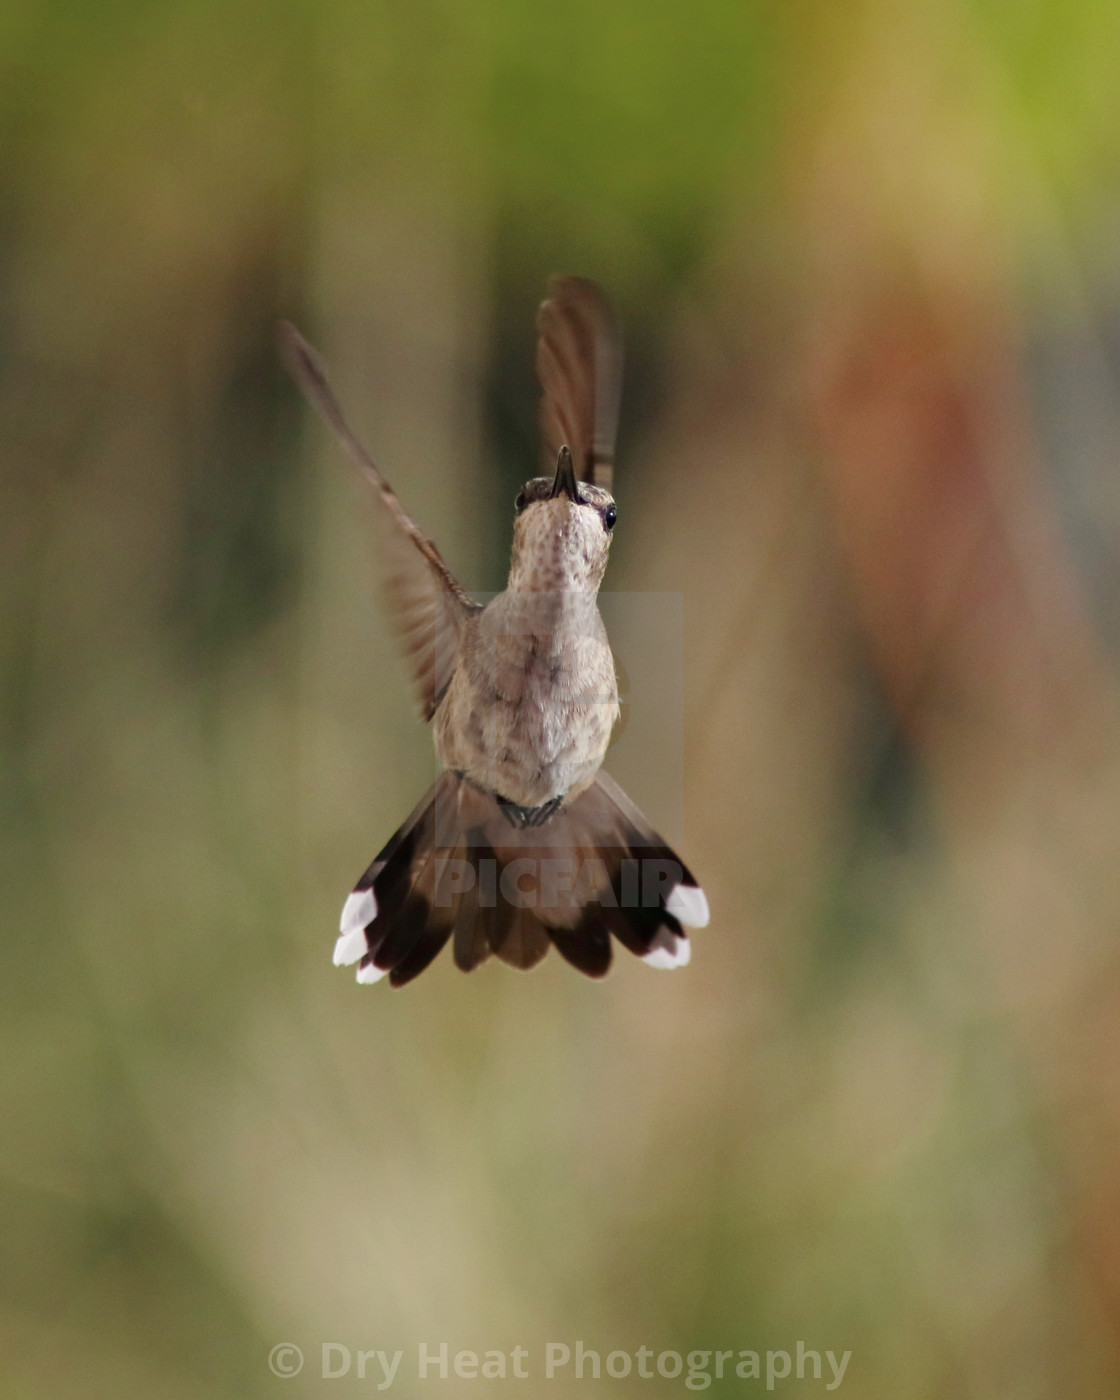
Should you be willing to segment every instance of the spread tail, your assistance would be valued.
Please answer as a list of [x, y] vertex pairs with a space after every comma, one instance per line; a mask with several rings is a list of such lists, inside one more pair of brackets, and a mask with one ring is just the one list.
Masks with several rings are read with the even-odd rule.
[[537, 827], [517, 827], [498, 801], [449, 771], [444, 773], [368, 868], [344, 906], [335, 964], [358, 964], [357, 980], [372, 983], [388, 975], [391, 985], [401, 986], [424, 970], [451, 939], [456, 965], [468, 972], [492, 954], [522, 970], [536, 966], [552, 943], [569, 963], [591, 977], [604, 976], [611, 962], [613, 937], [652, 966], [671, 969], [688, 963], [691, 948], [683, 926], [702, 927], [708, 923], [708, 902], [693, 876], [614, 781], [601, 771], [591, 786]]

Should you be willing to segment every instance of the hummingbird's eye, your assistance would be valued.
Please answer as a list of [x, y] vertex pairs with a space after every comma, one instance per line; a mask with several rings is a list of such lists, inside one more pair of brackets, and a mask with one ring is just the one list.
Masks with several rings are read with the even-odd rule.
[[521, 490], [518, 494], [515, 501], [515, 513], [519, 515], [525, 508], [527, 504], [527, 498], [524, 490]]
[[617, 512], [616, 508], [613, 504], [608, 506], [603, 515], [603, 521], [605, 529], [609, 532], [613, 530], [615, 524], [617, 519]]

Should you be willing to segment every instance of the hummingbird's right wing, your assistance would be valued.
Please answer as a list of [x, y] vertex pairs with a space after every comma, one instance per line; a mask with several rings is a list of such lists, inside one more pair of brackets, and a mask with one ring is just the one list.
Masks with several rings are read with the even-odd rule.
[[590, 280], [565, 276], [551, 279], [548, 298], [538, 309], [537, 373], [543, 392], [540, 413], [544, 474], [552, 476], [561, 446], [568, 446], [573, 455], [577, 479], [611, 490], [621, 382], [621, 344], [613, 314], [603, 290]]
[[464, 622], [481, 606], [470, 599], [447, 567], [434, 543], [418, 528], [347, 423], [330, 386], [320, 356], [290, 323], [281, 322], [277, 331], [283, 356], [299, 387], [331, 429], [346, 452], [376, 489], [384, 508], [377, 513], [381, 521], [387, 592], [394, 625], [411, 660], [425, 720], [432, 717], [451, 679], [457, 661]]

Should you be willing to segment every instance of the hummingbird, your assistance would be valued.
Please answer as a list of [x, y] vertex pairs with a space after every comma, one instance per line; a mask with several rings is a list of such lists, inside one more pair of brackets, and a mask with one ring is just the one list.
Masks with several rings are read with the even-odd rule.
[[543, 474], [526, 482], [517, 497], [508, 587], [482, 605], [463, 590], [430, 538], [417, 526], [344, 418], [319, 355], [287, 321], [279, 326], [280, 350], [297, 384], [376, 492], [388, 607], [411, 666], [423, 716], [431, 725], [441, 771], [433, 786], [370, 864], [343, 905], [334, 965], [357, 965], [357, 982], [403, 986], [427, 968], [450, 940], [457, 967], [469, 972], [492, 955], [516, 968], [531, 969], [554, 947], [573, 967], [592, 977], [603, 977], [612, 962], [612, 938], [655, 968], [677, 968], [690, 962], [688, 927], [704, 927], [710, 917], [706, 898], [695, 878], [601, 765], [620, 712], [615, 663], [596, 601], [618, 516], [611, 490], [621, 381], [621, 347], [615, 319], [604, 292], [589, 279], [554, 277], [536, 316]]

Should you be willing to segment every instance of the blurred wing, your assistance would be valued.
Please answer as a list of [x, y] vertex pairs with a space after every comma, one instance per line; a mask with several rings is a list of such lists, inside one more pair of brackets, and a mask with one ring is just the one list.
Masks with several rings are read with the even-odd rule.
[[299, 387], [333, 432], [346, 452], [377, 490], [383, 509], [379, 510], [388, 597], [394, 626], [411, 660], [425, 719], [431, 718], [451, 678], [456, 663], [464, 622], [479, 606], [467, 596], [442, 559], [435, 545], [406, 514], [393, 490], [347, 424], [329, 384], [321, 358], [292, 325], [282, 321], [278, 330], [282, 354]]
[[544, 475], [553, 475], [560, 446], [568, 445], [573, 455], [577, 479], [611, 490], [621, 382], [621, 345], [613, 314], [603, 291], [594, 282], [574, 277], [556, 277], [549, 284], [549, 297], [538, 310], [537, 374], [543, 391], [540, 413]]

